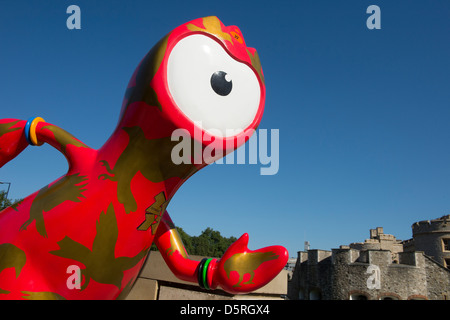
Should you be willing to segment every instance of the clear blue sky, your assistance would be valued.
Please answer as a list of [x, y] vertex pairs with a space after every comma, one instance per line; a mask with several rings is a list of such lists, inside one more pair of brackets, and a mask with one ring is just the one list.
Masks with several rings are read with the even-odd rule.
[[[211, 165], [190, 178], [175, 195], [168, 208], [175, 223], [191, 235], [197, 235], [208, 226], [227, 236], [239, 236], [245, 232], [250, 234], [250, 249], [276, 244], [284, 245], [294, 257], [307, 239], [312, 248], [326, 250], [368, 238], [370, 228], [380, 227], [401, 239], [409, 239], [413, 222], [439, 217], [450, 212], [450, 2], [446, 0], [394, 1], [343, 0], [339, 1], [138, 1], [6, 1], [0, 0], [0, 70], [1, 118], [27, 119], [37, 115], [73, 134], [91, 147], [98, 148], [105, 142], [116, 125], [125, 88], [132, 73], [140, 60], [161, 37], [178, 25], [202, 16], [216, 15], [227, 25], [239, 25], [248, 45], [257, 48], [264, 70], [267, 89], [266, 109], [260, 129], [279, 129], [280, 139], [279, 172], [271, 176], [259, 175], [261, 164]], [[10, 198], [22, 198], [51, 182], [68, 171], [65, 158], [49, 146], [30, 147], [17, 158], [0, 169], [0, 181], [11, 182]], [[68, 30], [66, 8], [74, 3], [81, 8], [81, 30]], [[381, 8], [381, 30], [368, 30], [366, 8], [373, 3]]]

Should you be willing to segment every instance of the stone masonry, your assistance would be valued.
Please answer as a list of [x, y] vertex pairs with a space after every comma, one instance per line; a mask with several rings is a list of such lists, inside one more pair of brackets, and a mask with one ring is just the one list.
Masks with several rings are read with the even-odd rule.
[[[370, 229], [370, 238], [361, 243], [354, 243], [330, 251], [322, 250], [309, 250], [305, 252], [298, 252], [298, 258], [290, 281], [288, 285], [288, 299], [315, 300], [319, 299], [330, 300], [378, 300], [382, 299], [399, 300], [421, 299], [436, 300], [443, 300], [450, 299], [450, 266], [446, 264], [447, 250], [445, 239], [450, 238], [450, 231], [447, 227], [448, 215], [430, 222], [421, 222], [417, 224], [423, 227], [418, 231], [413, 224], [413, 234], [414, 238], [406, 241], [397, 240], [393, 235], [384, 234], [383, 228]], [[428, 225], [423, 228], [424, 223]]]

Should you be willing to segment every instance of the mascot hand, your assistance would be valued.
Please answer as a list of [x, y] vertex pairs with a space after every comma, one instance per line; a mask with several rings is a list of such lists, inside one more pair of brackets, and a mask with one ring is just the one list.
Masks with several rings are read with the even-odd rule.
[[[214, 289], [219, 286], [228, 293], [237, 294], [242, 294], [254, 291], [270, 282], [286, 265], [288, 258], [288, 252], [283, 246], [271, 246], [252, 251], [247, 248], [249, 237], [246, 233], [229, 247], [220, 260], [205, 260], [200, 263], [199, 273], [199, 282], [201, 286], [208, 288]], [[202, 283], [200, 274], [204, 274]], [[210, 267], [203, 268], [206, 263]], [[201, 272], [205, 269], [209, 270], [206, 272]]]

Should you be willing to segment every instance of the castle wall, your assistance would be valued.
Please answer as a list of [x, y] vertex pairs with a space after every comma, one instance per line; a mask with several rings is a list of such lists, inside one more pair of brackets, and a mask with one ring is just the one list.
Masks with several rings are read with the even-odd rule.
[[433, 260], [426, 256], [425, 257], [425, 262], [427, 278], [427, 287], [428, 295], [429, 299], [434, 300], [450, 300], [450, 281], [449, 270], [437, 264]]
[[309, 300], [313, 299], [338, 300], [359, 299], [363, 297], [370, 300], [376, 300], [388, 298], [404, 300], [411, 299], [430, 299], [434, 300], [449, 299], [450, 281], [450, 271], [437, 263], [422, 252], [417, 251], [393, 253], [389, 250], [367, 250], [361, 251], [350, 248], [341, 248], [330, 251], [318, 250], [298, 253], [298, 259], [291, 280], [288, 285], [288, 299], [302, 299]]
[[423, 251], [443, 266], [447, 266], [446, 259], [450, 259], [450, 250], [445, 250], [443, 239], [450, 239], [450, 216], [445, 216], [438, 219], [417, 222], [412, 225], [412, 230], [414, 242], [414, 250]]
[[[409, 263], [407, 264], [397, 264], [393, 263], [391, 251], [375, 250], [367, 250], [356, 262], [349, 263], [352, 259], [352, 251], [338, 249], [333, 251], [333, 268], [332, 272], [333, 286], [333, 299], [349, 299], [352, 294], [364, 295], [369, 299], [379, 299], [387, 296], [391, 296], [400, 299], [407, 299], [412, 296], [426, 296], [426, 272], [425, 274], [423, 255], [419, 253], [414, 253], [402, 254], [402, 261]], [[379, 286], [369, 280], [379, 278]]]

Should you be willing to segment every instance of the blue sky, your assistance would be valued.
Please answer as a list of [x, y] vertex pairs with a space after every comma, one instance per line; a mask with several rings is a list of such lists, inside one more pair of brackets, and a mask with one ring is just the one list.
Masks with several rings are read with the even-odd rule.
[[[450, 3], [444, 0], [420, 1], [343, 0], [339, 1], [86, 1], [0, 1], [0, 70], [1, 118], [27, 119], [36, 115], [68, 131], [91, 147], [98, 148], [105, 142], [116, 125], [125, 88], [138, 62], [155, 43], [170, 30], [188, 20], [215, 14], [227, 25], [239, 25], [248, 45], [257, 48], [264, 69], [267, 91], [266, 107], [260, 129], [279, 129], [279, 170], [276, 175], [260, 176], [261, 164], [211, 165], [191, 177], [176, 194], [168, 208], [175, 223], [191, 235], [197, 235], [208, 226], [227, 236], [239, 236], [245, 232], [250, 234], [250, 249], [276, 244], [284, 245], [294, 257], [307, 239], [312, 248], [327, 250], [368, 238], [370, 229], [380, 226], [400, 239], [410, 239], [412, 223], [449, 214], [450, 196]], [[0, 181], [11, 181], [10, 198], [24, 197], [66, 173], [67, 167], [64, 157], [48, 145], [29, 147], [17, 158], [0, 169]], [[366, 27], [367, 7], [373, 4], [381, 8], [381, 30], [370, 30]], [[68, 30], [66, 9], [73, 3], [81, 8], [81, 30]]]

